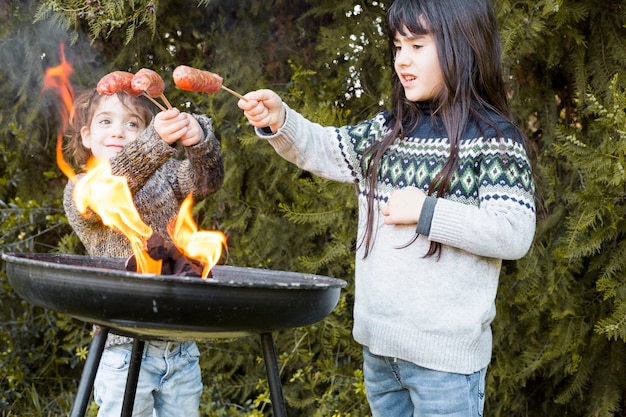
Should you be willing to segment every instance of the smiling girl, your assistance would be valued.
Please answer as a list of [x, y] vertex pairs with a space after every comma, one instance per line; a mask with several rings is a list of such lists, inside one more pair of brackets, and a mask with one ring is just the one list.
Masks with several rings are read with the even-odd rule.
[[[83, 169], [89, 157], [109, 159], [113, 175], [126, 177], [135, 205], [142, 219], [154, 232], [169, 240], [167, 225], [176, 216], [180, 205], [191, 191], [196, 202], [219, 190], [223, 180], [224, 170], [220, 145], [213, 131], [211, 121], [207, 116], [183, 113], [175, 108], [155, 114], [154, 105], [142, 96], [134, 97], [124, 93], [101, 95], [94, 89], [81, 94], [75, 101], [71, 127], [73, 131], [68, 145], [77, 165]], [[203, 387], [199, 362], [199, 350], [194, 342], [172, 342], [151, 340], [145, 343], [133, 409], [133, 417], [197, 416]], [[133, 343], [131, 338], [108, 333], [94, 385], [94, 397], [99, 407], [98, 417], [120, 417]], [[82, 216], [72, 198], [74, 182], [68, 181], [64, 195], [64, 208], [70, 224], [91, 256], [127, 258], [133, 254], [127, 238], [120, 232], [105, 226], [97, 214]], [[186, 154], [185, 160], [177, 158], [176, 142], [181, 144]]]

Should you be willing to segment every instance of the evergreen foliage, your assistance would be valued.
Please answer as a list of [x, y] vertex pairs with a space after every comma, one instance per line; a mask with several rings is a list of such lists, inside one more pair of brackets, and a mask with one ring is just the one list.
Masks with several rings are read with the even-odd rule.
[[[220, 192], [196, 204], [195, 213], [201, 228], [222, 230], [229, 236], [228, 264], [315, 273], [345, 279], [349, 283], [332, 315], [314, 325], [275, 334], [284, 391], [290, 416], [368, 416], [363, 385], [360, 348], [351, 337], [356, 209], [353, 187], [323, 180], [300, 170], [278, 157], [270, 146], [257, 138], [235, 104], [237, 99], [222, 91], [213, 95], [185, 92], [174, 88], [170, 73], [176, 65], [185, 64], [219, 73], [227, 86], [242, 93], [259, 88], [273, 88], [289, 105], [320, 124], [344, 125], [361, 120], [388, 106], [391, 72], [384, 29], [385, 8], [392, 1], [314, 0], [231, 1], [227, 0], [136, 1], [62, 0], [0, 2], [0, 89], [0, 210], [2, 251], [85, 253], [64, 219], [60, 198], [65, 179], [55, 164], [54, 146], [60, 122], [54, 96], [40, 91], [44, 69], [59, 64], [59, 42], [65, 43], [67, 55], [75, 70], [72, 80], [77, 91], [93, 86], [107, 71], [152, 68], [164, 77], [168, 99], [178, 107], [212, 116], [225, 155], [226, 181]], [[539, 221], [535, 242], [525, 259], [504, 263], [494, 329], [494, 354], [489, 374], [486, 416], [626, 416], [626, 351], [625, 225], [626, 81], [626, 7], [621, 0], [494, 0], [502, 35], [505, 69], [513, 113], [528, 135], [534, 160]], [[90, 338], [90, 325], [23, 303], [9, 286], [3, 273], [0, 279], [0, 416], [66, 415], [69, 411]], [[258, 339], [248, 337], [229, 341], [217, 340], [201, 344], [204, 391], [201, 414], [205, 416], [264, 416], [272, 414]]]
[[514, 113], [528, 130], [536, 157], [535, 169], [539, 204], [539, 224], [534, 245], [527, 257], [505, 269], [498, 299], [498, 317], [495, 324], [495, 348], [490, 384], [490, 404], [493, 415], [581, 415], [605, 416], [624, 415], [624, 351], [623, 294], [619, 289], [624, 280], [620, 250], [623, 244], [623, 214], [624, 175], [621, 171], [625, 102], [623, 76], [626, 65], [626, 50], [614, 46], [625, 44], [624, 21], [626, 10], [621, 2], [515, 2], [497, 1], [507, 67], [511, 69]]

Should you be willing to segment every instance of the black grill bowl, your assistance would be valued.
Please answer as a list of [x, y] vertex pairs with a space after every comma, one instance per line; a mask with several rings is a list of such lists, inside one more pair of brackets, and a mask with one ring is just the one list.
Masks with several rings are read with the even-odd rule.
[[318, 275], [231, 266], [214, 266], [211, 278], [203, 279], [196, 277], [169, 276], [129, 272], [124, 269], [124, 259], [99, 258], [86, 256], [25, 253], [6, 253], [1, 256], [6, 263], [6, 272], [10, 284], [23, 299], [32, 304], [66, 314], [80, 320], [108, 327], [116, 333], [146, 339], [181, 340], [195, 340], [211, 338], [232, 338], [313, 324], [323, 319], [335, 308], [345, 281]]

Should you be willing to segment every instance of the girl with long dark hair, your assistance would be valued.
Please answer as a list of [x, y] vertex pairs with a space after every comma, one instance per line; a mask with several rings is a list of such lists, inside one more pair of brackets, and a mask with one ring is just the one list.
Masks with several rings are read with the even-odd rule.
[[491, 323], [496, 315], [495, 300], [502, 259], [515, 260], [527, 254], [535, 232], [534, 186], [524, 136], [509, 114], [502, 72], [498, 31], [493, 9], [488, 0], [396, 0], [387, 12], [387, 25], [394, 67], [392, 108], [353, 126], [325, 127], [312, 123], [284, 104], [277, 94], [269, 90], [250, 92], [238, 104], [259, 135], [267, 139], [280, 155], [304, 169], [331, 180], [354, 183], [358, 186], [359, 218], [353, 336], [363, 346], [365, 386], [373, 417], [435, 416], [464, 417], [483, 415], [486, 372], [492, 353]]

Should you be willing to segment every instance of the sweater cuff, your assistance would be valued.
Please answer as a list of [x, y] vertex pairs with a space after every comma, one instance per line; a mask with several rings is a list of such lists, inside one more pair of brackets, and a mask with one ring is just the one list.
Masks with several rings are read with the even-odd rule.
[[255, 133], [260, 137], [266, 139], [270, 139], [276, 137], [285, 127], [288, 123], [289, 116], [288, 114], [290, 109], [288, 105], [283, 102], [282, 109], [285, 113], [285, 120], [282, 126], [274, 133], [269, 126], [261, 128], [255, 128]]
[[430, 233], [431, 226], [434, 213], [435, 207], [437, 203], [437, 198], [431, 196], [427, 196], [422, 207], [419, 220], [417, 225], [416, 232], [421, 235], [428, 236]]

